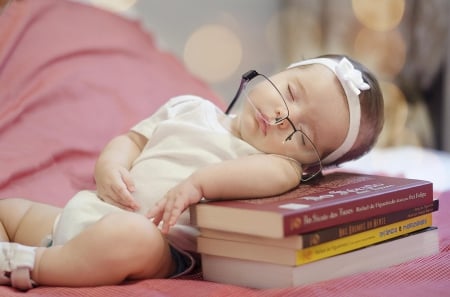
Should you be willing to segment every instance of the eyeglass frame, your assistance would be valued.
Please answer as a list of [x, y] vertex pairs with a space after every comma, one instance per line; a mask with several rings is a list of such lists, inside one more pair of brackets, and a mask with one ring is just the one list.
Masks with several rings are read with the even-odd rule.
[[285, 117], [277, 118], [272, 125], [280, 125], [285, 119], [289, 123], [293, 130], [284, 140], [284, 142], [290, 141], [295, 133], [299, 132], [305, 137], [309, 140], [317, 156], [318, 160], [318, 170], [314, 174], [302, 173], [301, 181], [306, 182], [321, 174], [323, 169], [323, 164], [316, 146], [310, 138], [301, 130], [297, 129], [291, 119], [289, 118], [290, 112], [284, 97], [274, 83], [265, 75], [258, 72], [254, 70], [249, 70], [242, 75], [240, 84], [238, 89], [236, 93], [224, 113], [228, 115], [233, 107], [240, 96], [242, 92], [250, 81], [258, 76], [262, 77], [270, 83], [280, 96], [285, 106], [287, 111], [287, 115]]

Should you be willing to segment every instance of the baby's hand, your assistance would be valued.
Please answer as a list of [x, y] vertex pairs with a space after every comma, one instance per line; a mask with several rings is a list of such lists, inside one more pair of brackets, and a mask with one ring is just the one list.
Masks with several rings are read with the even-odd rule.
[[134, 183], [128, 170], [122, 167], [116, 168], [110, 168], [102, 170], [101, 174], [96, 174], [97, 193], [101, 199], [108, 203], [115, 205], [125, 210], [134, 211], [140, 208], [136, 202], [131, 194], [135, 189]]
[[168, 191], [164, 198], [158, 201], [152, 209], [147, 214], [147, 218], [153, 218], [153, 222], [157, 225], [162, 221], [163, 223], [161, 231], [164, 233], [168, 233], [170, 227], [174, 226], [178, 218], [184, 210], [188, 208], [192, 204], [199, 202], [203, 196], [202, 191], [188, 179], [187, 179]]

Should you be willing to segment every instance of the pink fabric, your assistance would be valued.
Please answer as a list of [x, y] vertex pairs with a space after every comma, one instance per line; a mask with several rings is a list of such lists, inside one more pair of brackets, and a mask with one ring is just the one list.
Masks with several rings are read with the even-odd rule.
[[[93, 8], [61, 0], [21, 0], [14, 2], [0, 18], [0, 167], [0, 197], [24, 197], [61, 206], [78, 190], [93, 187], [92, 172], [95, 160], [100, 150], [110, 138], [125, 131], [134, 123], [151, 113], [171, 96], [187, 93], [199, 94], [222, 104], [203, 83], [192, 77], [174, 57], [155, 48], [153, 41], [136, 23]], [[450, 296], [450, 191], [440, 195], [440, 210], [433, 215], [440, 234], [440, 254], [385, 269], [296, 288], [257, 290], [202, 281], [201, 273], [174, 280], [147, 280], [115, 286], [88, 288], [70, 288], [38, 287], [27, 292], [26, 296], [217, 296], [391, 296]], [[0, 297], [25, 296], [9, 287], [0, 287]], [[431, 173], [433, 168], [423, 168]]]
[[[219, 297], [224, 296], [284, 297], [289, 296], [301, 296], [334, 297], [338, 296], [355, 297], [368, 296], [393, 297], [406, 296], [410, 297], [437, 296], [449, 296], [450, 288], [450, 219], [450, 191], [440, 195], [441, 209], [434, 214], [435, 225], [439, 227], [440, 245], [440, 254], [412, 261], [386, 269], [366, 273], [299, 287], [279, 289], [258, 290], [198, 280], [201, 275], [192, 276], [184, 279], [170, 280], [166, 279], [148, 280], [117, 286], [109, 286], [90, 288], [62, 288], [39, 287], [26, 292], [26, 297], [48, 296], [151, 296], [159, 297], [168, 296], [190, 296], [194, 297], [211, 296]], [[0, 297], [16, 297], [25, 295], [8, 287], [0, 287]]]
[[219, 105], [223, 104], [204, 83], [192, 76], [173, 55], [158, 51], [150, 35], [140, 29], [140, 24], [97, 9], [68, 1], [50, 0], [24, 0], [13, 2], [0, 17], [0, 165], [0, 197], [24, 197], [61, 206], [79, 189], [93, 187], [92, 175], [94, 162], [99, 152], [112, 137], [128, 130], [131, 126], [150, 114], [172, 96], [189, 93], [209, 98]]

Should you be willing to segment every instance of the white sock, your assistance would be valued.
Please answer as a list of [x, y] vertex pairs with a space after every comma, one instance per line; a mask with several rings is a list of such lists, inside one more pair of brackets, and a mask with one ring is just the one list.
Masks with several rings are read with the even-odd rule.
[[0, 242], [0, 269], [3, 271], [7, 271], [9, 272], [18, 268], [25, 267], [31, 270], [34, 268], [35, 253], [36, 247], [27, 246], [22, 244], [5, 242]]
[[[30, 279], [31, 270], [33, 270], [35, 261], [36, 247], [32, 247], [16, 243], [4, 242], [0, 242], [0, 284], [11, 285], [21, 290], [27, 290], [33, 287], [35, 283]], [[10, 273], [8, 277], [6, 273]]]

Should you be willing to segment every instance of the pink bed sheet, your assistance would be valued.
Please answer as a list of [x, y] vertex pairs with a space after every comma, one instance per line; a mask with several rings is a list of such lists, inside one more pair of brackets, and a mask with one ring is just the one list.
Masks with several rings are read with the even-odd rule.
[[0, 18], [0, 197], [24, 197], [61, 206], [80, 188], [93, 188], [92, 171], [96, 157], [101, 149], [112, 137], [128, 130], [131, 126], [150, 114], [172, 96], [189, 93], [209, 98], [218, 104], [222, 104], [218, 97], [201, 81], [192, 76], [174, 56], [157, 49], [151, 36], [141, 29], [140, 24], [94, 8], [69, 1], [42, 0], [36, 1], [13, 1]]
[[159, 297], [166, 296], [200, 297], [205, 296], [223, 297], [228, 296], [243, 297], [241, 296], [276, 297], [301, 296], [334, 297], [338, 296], [353, 297], [369, 296], [390, 297], [397, 297], [450, 296], [450, 223], [449, 219], [450, 213], [450, 191], [440, 195], [440, 210], [434, 214], [435, 224], [439, 227], [440, 245], [440, 253], [430, 257], [422, 258], [389, 268], [332, 280], [309, 285], [290, 288], [259, 290], [203, 281], [200, 274], [190, 276], [184, 279], [169, 280], [165, 279], [147, 280], [116, 286], [109, 286], [90, 288], [62, 288], [39, 287], [29, 291], [25, 295], [8, 287], [0, 287], [0, 297], [14, 297], [25, 296], [29, 297], [46, 296], [151, 296]]
[[[133, 124], [149, 114], [170, 97], [187, 93], [196, 94], [209, 98], [218, 104], [223, 104], [205, 84], [188, 73], [181, 63], [171, 55], [157, 49], [150, 35], [142, 30], [138, 23], [95, 8], [64, 0], [22, 0], [14, 2], [0, 17], [0, 198], [21, 197], [62, 206], [79, 189], [94, 188], [92, 173], [95, 160], [100, 150], [111, 137], [124, 132]], [[257, 290], [203, 281], [200, 273], [175, 280], [148, 280], [120, 285], [89, 288], [66, 288], [38, 287], [24, 294], [8, 287], [0, 287], [0, 297], [23, 296], [259, 296], [450, 296], [450, 191], [440, 195], [441, 209], [434, 216], [440, 235], [440, 254], [386, 269], [296, 288]]]

